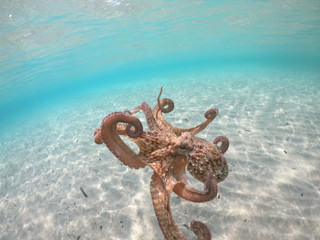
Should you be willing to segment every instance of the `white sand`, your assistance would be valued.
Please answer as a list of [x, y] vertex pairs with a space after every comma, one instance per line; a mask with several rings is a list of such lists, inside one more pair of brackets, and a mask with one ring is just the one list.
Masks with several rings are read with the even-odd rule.
[[[0, 240], [31, 239], [128, 239], [139, 240], [164, 239], [154, 213], [149, 190], [149, 183], [152, 173], [150, 169], [133, 170], [121, 165], [106, 147], [94, 144], [92, 131], [99, 126], [104, 116], [114, 111], [136, 108], [144, 100], [154, 107], [160, 86], [164, 86], [163, 96], [175, 101], [175, 110], [165, 117], [175, 126], [190, 127], [204, 121], [203, 113], [207, 110], [217, 106], [221, 115], [198, 136], [211, 140], [220, 135], [227, 135], [231, 144], [226, 156], [230, 169], [229, 177], [219, 185], [219, 198], [207, 203], [198, 204], [185, 201], [173, 194], [171, 198], [173, 215], [179, 226], [188, 239], [195, 239], [195, 235], [185, 227], [193, 218], [208, 224], [214, 239], [320, 239], [320, 113], [320, 74], [305, 72], [284, 72], [280, 71], [254, 72], [242, 72], [233, 73], [188, 73], [188, 76], [173, 75], [172, 79], [160, 77], [143, 86], [127, 86], [115, 91], [88, 97], [54, 108], [48, 113], [29, 123], [22, 122], [15, 127], [15, 131], [4, 133], [0, 145]], [[80, 190], [81, 186], [87, 194], [87, 199]], [[199, 189], [203, 185], [192, 180]]]

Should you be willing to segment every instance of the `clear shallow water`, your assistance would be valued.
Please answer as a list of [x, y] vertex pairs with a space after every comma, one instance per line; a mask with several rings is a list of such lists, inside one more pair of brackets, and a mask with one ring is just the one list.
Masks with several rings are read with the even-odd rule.
[[[221, 115], [201, 136], [209, 140], [219, 135], [227, 135], [232, 145], [226, 155], [231, 169], [229, 177], [219, 185], [220, 198], [206, 204], [190, 204], [173, 195], [173, 215], [189, 240], [195, 236], [183, 226], [196, 218], [209, 225], [215, 239], [319, 239], [320, 192], [319, 163], [320, 121], [318, 111], [320, 105], [319, 36], [320, 8], [318, 1], [244, 1], [240, 4], [234, 0], [217, 3], [198, 1], [106, 1], [32, 2], [2, 1], [0, 9], [0, 117], [0, 178], [0, 239], [72, 239], [100, 239], [108, 235], [110, 239], [161, 239], [162, 235], [155, 218], [149, 193], [150, 170], [135, 171], [122, 167], [106, 148], [93, 144], [92, 133], [107, 113], [135, 107], [145, 100], [153, 107], [160, 85], [164, 85], [164, 96], [174, 99], [177, 109], [166, 118], [174, 125], [188, 127], [196, 125], [203, 120], [203, 114], [208, 108], [218, 107]], [[79, 189], [80, 185], [89, 193], [89, 199], [84, 198]]]

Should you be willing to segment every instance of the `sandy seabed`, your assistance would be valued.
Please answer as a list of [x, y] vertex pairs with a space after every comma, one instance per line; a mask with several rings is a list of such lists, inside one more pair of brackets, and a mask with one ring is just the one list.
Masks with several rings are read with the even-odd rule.
[[[188, 202], [172, 193], [171, 199], [173, 216], [180, 228], [188, 239], [195, 239], [195, 235], [187, 227], [193, 219], [204, 222], [211, 230], [213, 239], [316, 239], [320, 239], [320, 85], [320, 74], [306, 71], [295, 71], [276, 71], [223, 73], [207, 72], [154, 78], [147, 84], [138, 83], [101, 91], [66, 104], [53, 107], [51, 111], [29, 121], [22, 121], [15, 126], [13, 131], [3, 132], [0, 147], [0, 240], [33, 239], [112, 239], [153, 240], [164, 239], [155, 216], [149, 191], [149, 184], [152, 172], [149, 168], [134, 170], [124, 166], [102, 145], [96, 145], [93, 141], [93, 131], [108, 113], [136, 108], [141, 102], [146, 101], [153, 107], [161, 85], [165, 86], [162, 97], [171, 98], [175, 103], [175, 110], [165, 116], [171, 124], [181, 127], [192, 127], [203, 121], [206, 110], [217, 107], [221, 114], [198, 136], [211, 141], [219, 135], [227, 135], [231, 144], [226, 156], [230, 170], [228, 178], [219, 185], [218, 197], [210, 202], [200, 204]], [[202, 184], [191, 178], [193, 184], [202, 189]], [[139, 113], [139, 118], [145, 123], [143, 115]], [[84, 196], [80, 189], [84, 190], [88, 197]]]

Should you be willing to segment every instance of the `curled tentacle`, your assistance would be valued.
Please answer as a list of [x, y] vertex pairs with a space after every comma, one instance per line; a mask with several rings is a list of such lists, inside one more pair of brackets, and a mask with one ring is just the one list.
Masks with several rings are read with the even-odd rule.
[[[225, 136], [218, 136], [213, 142], [213, 144], [216, 144], [218, 148], [219, 151], [223, 154], [228, 150], [229, 146], [229, 141], [227, 137]], [[218, 147], [218, 143], [221, 143], [220, 147], [219, 145]]]
[[204, 116], [205, 116], [206, 120], [204, 122], [197, 126], [188, 130], [189, 131], [196, 135], [198, 133], [205, 129], [215, 118], [219, 113], [218, 109], [216, 108], [215, 108], [207, 111]]
[[115, 112], [110, 114], [106, 116], [102, 123], [101, 130], [101, 135], [104, 142], [109, 149], [123, 164], [133, 168], [138, 168], [145, 167], [146, 163], [140, 159], [138, 155], [126, 145], [120, 137], [117, 132], [117, 126], [119, 122], [127, 123], [129, 124], [126, 129], [126, 132], [129, 136], [138, 137], [138, 134], [142, 135], [142, 131], [143, 127], [139, 119], [129, 114], [119, 112]]
[[[215, 118], [218, 114], [219, 112], [217, 108], [215, 108], [207, 111], [204, 116], [205, 116], [206, 120], [197, 126], [192, 128], [188, 128], [188, 129], [174, 127], [168, 123], [166, 123], [167, 126], [171, 126], [171, 131], [173, 132], [178, 136], [185, 132], [190, 132], [195, 135], [197, 134], [206, 128]], [[163, 120], [161, 121], [166, 121], [163, 117]]]
[[143, 132], [143, 128], [142, 126], [140, 121], [139, 120], [140, 124], [139, 124], [135, 126], [133, 124], [129, 123], [126, 128], [126, 133], [129, 137], [133, 138], [137, 138], [137, 137], [141, 136], [142, 132]]
[[207, 180], [206, 178], [205, 187], [205, 191], [200, 191], [196, 189], [188, 183], [182, 182], [177, 183], [174, 187], [173, 190], [175, 193], [184, 199], [188, 201], [197, 202], [205, 202], [209, 201], [213, 199], [217, 196], [218, 188], [217, 182], [216, 181], [211, 172], [208, 171]]
[[94, 140], [96, 144], [102, 144], [104, 143], [101, 133], [101, 128], [97, 128], [94, 132]]
[[205, 115], [204, 115], [206, 119], [210, 119], [211, 120], [215, 119], [215, 117], [219, 114], [219, 110], [216, 108], [212, 109], [211, 109], [206, 112]]
[[190, 225], [190, 229], [197, 235], [197, 240], [211, 240], [211, 233], [207, 226], [203, 223], [198, 221], [193, 220]]
[[[162, 86], [161, 89], [157, 99], [157, 104], [154, 108], [152, 113], [156, 121], [161, 128], [169, 132], [175, 133], [174, 130], [175, 127], [174, 127], [163, 118], [162, 112], [164, 113], [168, 113], [172, 111], [174, 108], [174, 103], [171, 99], [165, 98], [160, 101], [160, 97], [162, 93], [162, 88], [163, 90]], [[182, 134], [177, 135], [178, 136]]]
[[163, 87], [161, 87], [161, 89], [157, 99], [158, 106], [159, 110], [162, 110], [160, 111], [164, 113], [168, 113], [172, 111], [173, 111], [174, 107], [174, 103], [171, 99], [165, 98], [160, 101], [160, 95], [161, 97]]
[[167, 240], [186, 240], [186, 239], [178, 227], [172, 216], [170, 205], [170, 194], [172, 190], [174, 183], [170, 184], [171, 185], [166, 186], [157, 173], [154, 173], [150, 184], [150, 190], [153, 204], [155, 213], [158, 220], [159, 225], [164, 235]]
[[210, 122], [214, 120], [214, 119], [218, 114], [219, 112], [217, 108], [212, 109], [208, 110], [205, 114], [206, 121], [195, 127], [186, 129], [174, 127], [164, 119], [162, 113], [166, 113], [171, 112], [174, 108], [174, 102], [170, 99], [166, 98], [160, 101], [160, 97], [162, 93], [162, 86], [161, 89], [157, 99], [158, 105], [154, 108], [153, 113], [154, 117], [158, 124], [163, 128], [174, 133], [175, 135], [179, 136], [184, 132], [193, 132], [191, 133], [196, 134], [198, 133], [207, 127]]

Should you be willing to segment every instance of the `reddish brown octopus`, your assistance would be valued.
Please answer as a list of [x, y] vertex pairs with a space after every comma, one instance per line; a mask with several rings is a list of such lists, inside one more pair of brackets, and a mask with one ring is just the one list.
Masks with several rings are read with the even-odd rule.
[[[168, 113], [172, 111], [174, 107], [173, 101], [166, 98], [160, 101], [160, 97], [162, 92], [162, 87], [160, 93], [157, 99], [157, 104], [153, 110], [144, 102], [134, 110], [127, 110], [123, 112], [114, 112], [105, 117], [100, 128], [97, 128], [94, 133], [94, 139], [97, 144], [105, 143], [111, 152], [125, 165], [136, 169], [148, 166], [152, 168], [154, 172], [150, 185], [150, 190], [155, 213], [164, 236], [167, 240], [182, 239], [186, 239], [178, 227], [173, 218], [170, 207], [170, 195], [172, 191], [182, 198], [189, 201], [196, 202], [206, 202], [215, 198], [217, 194], [218, 188], [217, 184], [225, 179], [228, 175], [228, 166], [224, 154], [227, 150], [229, 146], [229, 140], [224, 136], [219, 136], [212, 143], [206, 140], [194, 136], [204, 129], [218, 114], [218, 109], [210, 109], [205, 114], [206, 120], [198, 126], [187, 129], [178, 128], [173, 126], [164, 119], [162, 113]], [[206, 225], [197, 221], [192, 221], [189, 228], [196, 234], [198, 240], [202, 239], [204, 240], [211, 239], [211, 235], [210, 231]], [[204, 191], [196, 190], [189, 182], [186, 173], [186, 168], [193, 177], [204, 183]], [[120, 137], [120, 135], [128, 138], [135, 142], [139, 148], [139, 154], [135, 153]], [[142, 111], [145, 115], [149, 131], [145, 131], [139, 119], [132, 114]]]

